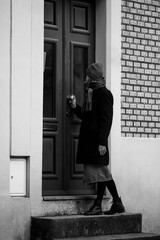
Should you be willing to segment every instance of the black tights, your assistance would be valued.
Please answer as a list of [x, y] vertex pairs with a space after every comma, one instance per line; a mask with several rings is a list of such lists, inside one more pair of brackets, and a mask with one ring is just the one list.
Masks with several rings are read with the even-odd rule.
[[98, 200], [102, 201], [105, 189], [105, 187], [107, 187], [109, 191], [113, 198], [113, 199], [118, 198], [119, 198], [119, 197], [116, 186], [114, 180], [108, 180], [110, 181], [102, 182], [98, 182], [97, 185], [97, 200]]

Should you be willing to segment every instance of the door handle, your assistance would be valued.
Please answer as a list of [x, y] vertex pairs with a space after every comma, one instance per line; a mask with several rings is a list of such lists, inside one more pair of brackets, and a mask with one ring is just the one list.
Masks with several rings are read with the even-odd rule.
[[71, 112], [67, 111], [66, 110], [66, 115], [67, 117], [71, 117]]
[[67, 107], [66, 116], [70, 118], [71, 120], [73, 116], [73, 114], [71, 108], [71, 104], [73, 100], [75, 97], [74, 95], [69, 95], [66, 97]]

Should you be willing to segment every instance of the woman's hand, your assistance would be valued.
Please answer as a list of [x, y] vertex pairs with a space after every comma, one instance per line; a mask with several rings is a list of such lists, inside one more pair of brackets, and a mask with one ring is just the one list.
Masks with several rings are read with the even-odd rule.
[[76, 108], [76, 99], [75, 95], [68, 95], [67, 98], [68, 103], [70, 104], [71, 108]]
[[104, 155], [107, 151], [106, 146], [100, 145], [99, 145], [98, 150], [100, 153], [100, 155]]

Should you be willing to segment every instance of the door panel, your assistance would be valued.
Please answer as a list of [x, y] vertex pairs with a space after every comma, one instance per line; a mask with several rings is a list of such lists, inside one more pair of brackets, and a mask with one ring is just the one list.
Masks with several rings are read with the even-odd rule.
[[58, 97], [62, 95], [62, 63], [61, 65], [62, 57], [62, 2], [58, 0], [54, 1], [49, 0], [45, 1], [44, 10], [44, 51], [46, 54], [45, 68], [44, 75], [44, 85], [43, 108], [43, 172], [43, 182], [42, 180], [43, 195], [48, 195], [59, 194], [62, 188], [62, 148], [62, 98]]
[[55, 63], [56, 51], [57, 47], [55, 42], [50, 40], [50, 41], [45, 40], [44, 46], [44, 50], [46, 54], [46, 65], [44, 75], [45, 82], [44, 80], [44, 99], [43, 104], [44, 102], [43, 110], [44, 108], [43, 116], [46, 118], [55, 118], [56, 116], [56, 107], [55, 103], [56, 95], [55, 91], [56, 79], [56, 61]]
[[56, 24], [56, 18], [57, 20], [56, 15], [56, 9], [57, 3], [54, 1], [45, 1], [44, 4], [44, 10], [45, 8], [44, 15], [44, 22], [45, 24], [49, 24], [49, 28], [51, 24], [53, 26], [57, 25]]
[[72, 84], [73, 91], [76, 97], [77, 103], [81, 105], [82, 104], [83, 94], [84, 94], [83, 89], [86, 69], [88, 64], [88, 47], [90, 47], [86, 44], [79, 44], [72, 42], [71, 45], [71, 60], [73, 61], [72, 66], [73, 64], [73, 69], [72, 73], [73, 73], [71, 85]]
[[94, 194], [94, 188], [85, 186], [83, 184], [83, 166], [76, 164], [76, 156], [80, 124], [80, 120], [72, 115], [68, 118], [65, 113], [70, 110], [66, 102], [66, 96], [69, 94], [75, 94], [77, 99], [77, 103], [81, 105], [83, 100], [85, 74], [88, 64], [94, 61], [94, 1], [88, 0], [84, 1], [58, 0], [45, 0], [44, 23], [44, 50], [46, 54], [46, 59], [44, 75], [44, 95], [43, 114], [44, 118], [43, 135], [43, 195], [54, 195], [85, 194]]

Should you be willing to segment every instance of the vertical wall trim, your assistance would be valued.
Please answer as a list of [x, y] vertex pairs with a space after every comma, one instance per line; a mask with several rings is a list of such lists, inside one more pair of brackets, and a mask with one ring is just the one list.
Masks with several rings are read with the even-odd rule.
[[111, 88], [111, 0], [107, 0], [106, 3], [106, 74], [107, 86], [108, 86], [110, 90]]
[[31, 0], [12, 0], [12, 23], [11, 56], [11, 156], [30, 156], [30, 97], [31, 75]]
[[106, 75], [106, 1], [104, 0], [98, 1], [100, 0], [96, 0], [96, 45], [95, 49], [96, 61], [101, 63], [103, 64], [104, 76]]
[[[9, 192], [9, 141], [10, 131], [9, 133], [10, 125], [10, 115], [9, 111], [10, 107], [10, 0], [6, 0], [4, 1], [0, 1], [0, 34], [1, 32], [0, 40], [0, 64], [1, 68], [0, 73], [0, 98], [1, 96], [0, 105], [0, 110], [1, 114], [0, 121], [0, 160], [1, 164], [0, 169], [0, 196], [7, 196]], [[0, 223], [0, 229], [2, 225]]]
[[44, 0], [32, 0], [32, 4], [31, 8], [32, 8], [31, 34], [32, 38], [31, 37], [32, 44], [31, 67], [32, 65], [31, 72], [31, 144], [30, 167], [30, 195], [33, 200], [32, 205], [33, 203], [32, 210], [32, 214], [38, 209], [38, 201], [40, 205], [42, 194], [42, 153], [43, 131], [43, 67], [44, 61], [43, 63], [44, 49]]
[[114, 118], [112, 130], [116, 131], [116, 137], [118, 133], [119, 135], [120, 133], [121, 128], [120, 130], [121, 105], [121, 101], [120, 97], [121, 93], [121, 0], [112, 0], [111, 3], [111, 89], [114, 96]]

